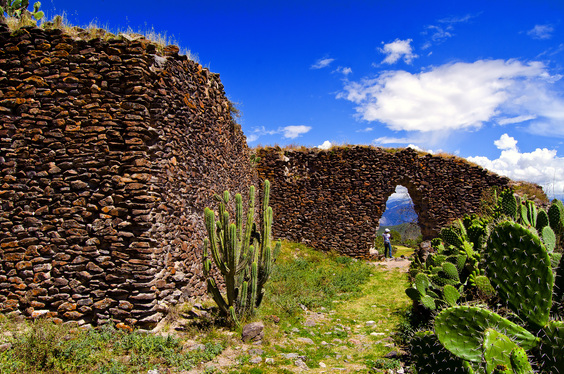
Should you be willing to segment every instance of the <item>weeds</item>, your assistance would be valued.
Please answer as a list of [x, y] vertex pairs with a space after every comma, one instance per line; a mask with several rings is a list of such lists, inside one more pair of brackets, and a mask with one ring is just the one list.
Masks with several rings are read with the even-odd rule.
[[201, 362], [208, 362], [223, 351], [223, 346], [219, 343], [207, 343], [203, 350], [184, 351], [181, 339], [170, 336], [165, 337], [137, 332], [129, 333], [118, 330], [109, 325], [100, 328], [87, 330], [55, 324], [41, 320], [31, 324], [27, 330], [13, 337], [11, 349], [0, 354], [0, 373], [15, 373], [19, 372], [34, 373], [48, 372], [67, 373], [131, 373], [156, 368], [160, 366], [176, 368], [180, 370], [189, 370]]
[[[269, 296], [268, 307], [269, 312], [282, 316], [295, 316], [304, 308], [311, 309], [323, 307], [328, 309], [333, 308], [333, 300], [345, 300], [356, 295], [360, 292], [360, 286], [368, 280], [373, 268], [365, 263], [333, 254], [328, 256], [321, 256], [313, 251], [302, 246], [284, 243], [282, 251], [287, 256], [280, 259], [274, 268], [270, 282], [265, 286]], [[289, 259], [287, 255], [299, 252], [299, 257]]]

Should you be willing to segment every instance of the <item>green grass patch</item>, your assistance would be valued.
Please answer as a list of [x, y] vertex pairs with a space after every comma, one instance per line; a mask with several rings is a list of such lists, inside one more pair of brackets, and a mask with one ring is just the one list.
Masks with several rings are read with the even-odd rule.
[[141, 333], [137, 331], [130, 333], [118, 330], [109, 325], [96, 329], [85, 329], [75, 328], [65, 325], [56, 325], [48, 321], [39, 320], [16, 332], [9, 340], [13, 348], [0, 353], [0, 373], [42, 373], [46, 372], [67, 373], [134, 373], [155, 369], [162, 366], [178, 368], [180, 370], [189, 370], [201, 362], [209, 361], [223, 351], [223, 345], [214, 343], [206, 343], [205, 348], [201, 350], [187, 351], [183, 349], [182, 339], [171, 336], [165, 337], [152, 334]]
[[281, 254], [276, 263], [269, 281], [265, 287], [268, 296], [263, 307], [267, 314], [274, 314], [283, 317], [290, 317], [298, 315], [304, 307], [308, 309], [333, 308], [335, 300], [346, 300], [360, 294], [362, 285], [367, 282], [375, 268], [364, 262], [332, 253], [326, 254], [319, 252], [300, 244], [285, 242], [282, 246]]
[[394, 255], [394, 257], [401, 257], [402, 255], [408, 258], [412, 256], [414, 252], [414, 250], [415, 249], [400, 245], [393, 245], [393, 249], [395, 250]]

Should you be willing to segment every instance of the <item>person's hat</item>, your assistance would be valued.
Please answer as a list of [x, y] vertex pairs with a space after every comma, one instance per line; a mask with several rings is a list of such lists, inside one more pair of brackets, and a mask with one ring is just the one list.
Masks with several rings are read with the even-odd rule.
[[390, 231], [389, 229], [385, 229], [386, 234], [387, 232], [391, 232]]

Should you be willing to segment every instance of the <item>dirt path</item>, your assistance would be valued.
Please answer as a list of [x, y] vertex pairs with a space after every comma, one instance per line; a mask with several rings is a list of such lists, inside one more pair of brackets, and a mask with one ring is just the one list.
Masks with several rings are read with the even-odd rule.
[[371, 262], [376, 266], [381, 266], [385, 267], [389, 269], [399, 269], [402, 271], [408, 271], [410, 266], [410, 260], [406, 259], [399, 258], [396, 258], [392, 259], [387, 259], [383, 261], [381, 261]]

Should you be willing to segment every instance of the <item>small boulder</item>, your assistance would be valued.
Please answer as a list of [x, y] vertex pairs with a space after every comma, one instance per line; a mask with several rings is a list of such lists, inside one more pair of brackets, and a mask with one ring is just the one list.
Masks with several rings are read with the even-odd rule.
[[248, 342], [252, 341], [254, 342], [262, 340], [264, 336], [264, 324], [261, 322], [254, 322], [244, 326], [242, 332], [242, 338], [243, 342]]

